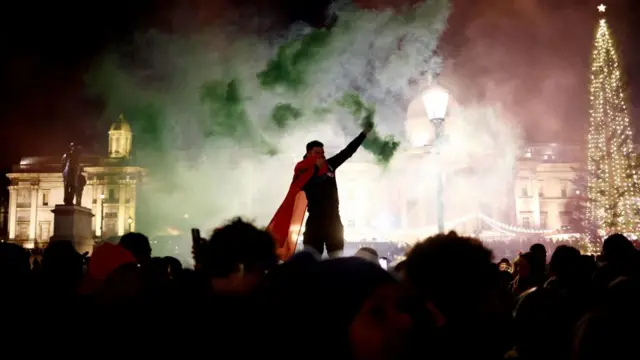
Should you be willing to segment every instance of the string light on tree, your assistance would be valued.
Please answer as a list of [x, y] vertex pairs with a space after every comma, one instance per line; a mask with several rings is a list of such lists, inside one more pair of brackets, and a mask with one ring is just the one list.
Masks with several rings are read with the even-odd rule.
[[[588, 203], [586, 220], [593, 223], [606, 234], [618, 232], [634, 236], [638, 231], [638, 204], [636, 200], [640, 193], [637, 186], [638, 177], [633, 150], [632, 133], [629, 124], [629, 118], [622, 86], [619, 58], [605, 18], [603, 17], [598, 24], [591, 62], [590, 91], [590, 127], [588, 139]], [[599, 13], [604, 13], [607, 7], [603, 4], [598, 7]]]

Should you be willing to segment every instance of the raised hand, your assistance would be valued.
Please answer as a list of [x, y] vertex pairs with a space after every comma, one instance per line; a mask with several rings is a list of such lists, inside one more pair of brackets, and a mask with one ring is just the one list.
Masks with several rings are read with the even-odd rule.
[[369, 133], [374, 129], [375, 125], [374, 120], [373, 121], [375, 114], [375, 109], [369, 108], [365, 109], [365, 114], [362, 120], [362, 129], [363, 133], [367, 134]]

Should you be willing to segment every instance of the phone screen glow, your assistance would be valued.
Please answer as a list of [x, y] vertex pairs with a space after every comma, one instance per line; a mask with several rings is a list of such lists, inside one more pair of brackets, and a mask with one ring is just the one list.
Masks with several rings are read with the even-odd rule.
[[387, 259], [384, 258], [380, 258], [379, 261], [380, 266], [384, 269], [387, 270], [387, 268], [388, 264]]

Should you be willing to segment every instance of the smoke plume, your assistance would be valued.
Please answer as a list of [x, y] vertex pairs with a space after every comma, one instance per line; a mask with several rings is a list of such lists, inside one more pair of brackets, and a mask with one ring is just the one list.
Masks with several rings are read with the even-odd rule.
[[[305, 142], [316, 139], [323, 140], [329, 153], [338, 150], [357, 134], [364, 121], [375, 121], [376, 133], [358, 154], [362, 160], [389, 164], [404, 138], [404, 122], [408, 103], [438, 75], [441, 62], [435, 51], [448, 14], [448, 2], [444, 0], [427, 0], [417, 6], [398, 11], [363, 10], [350, 3], [336, 5], [331, 28], [313, 28], [297, 22], [285, 32], [269, 30], [269, 18], [240, 23], [237, 16], [229, 15], [212, 28], [194, 33], [149, 31], [137, 35], [133, 44], [116, 48], [95, 64], [87, 76], [88, 88], [105, 101], [105, 119], [112, 119], [122, 112], [134, 128], [134, 160], [148, 168], [148, 176], [138, 201], [138, 229], [153, 235], [164, 229], [196, 226], [208, 230], [231, 216], [244, 215], [265, 226], [289, 187], [293, 166], [303, 155]], [[345, 96], [361, 101], [362, 111], [344, 105]]]

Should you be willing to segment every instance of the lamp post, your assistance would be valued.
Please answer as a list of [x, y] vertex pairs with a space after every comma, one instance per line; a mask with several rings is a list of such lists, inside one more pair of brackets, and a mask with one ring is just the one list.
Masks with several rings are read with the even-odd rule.
[[99, 197], [100, 197], [100, 201], [101, 207], [100, 206], [101, 211], [100, 224], [100, 236], [101, 240], [104, 240], [104, 225], [103, 227], [104, 221], [104, 203], [105, 197], [104, 193], [101, 193]]
[[129, 234], [131, 232], [133, 220], [132, 217], [129, 217], [127, 221], [128, 221], [128, 230]]
[[[444, 135], [444, 124], [449, 98], [449, 93], [443, 89], [439, 88], [434, 88], [422, 94], [422, 100], [429, 119], [435, 129], [435, 135], [434, 148], [439, 159], [440, 152], [440, 148]], [[440, 164], [437, 165], [437, 192], [436, 196], [437, 208], [437, 224], [439, 233], [444, 233], [444, 214], [443, 193], [444, 189], [443, 178], [443, 174]]]

